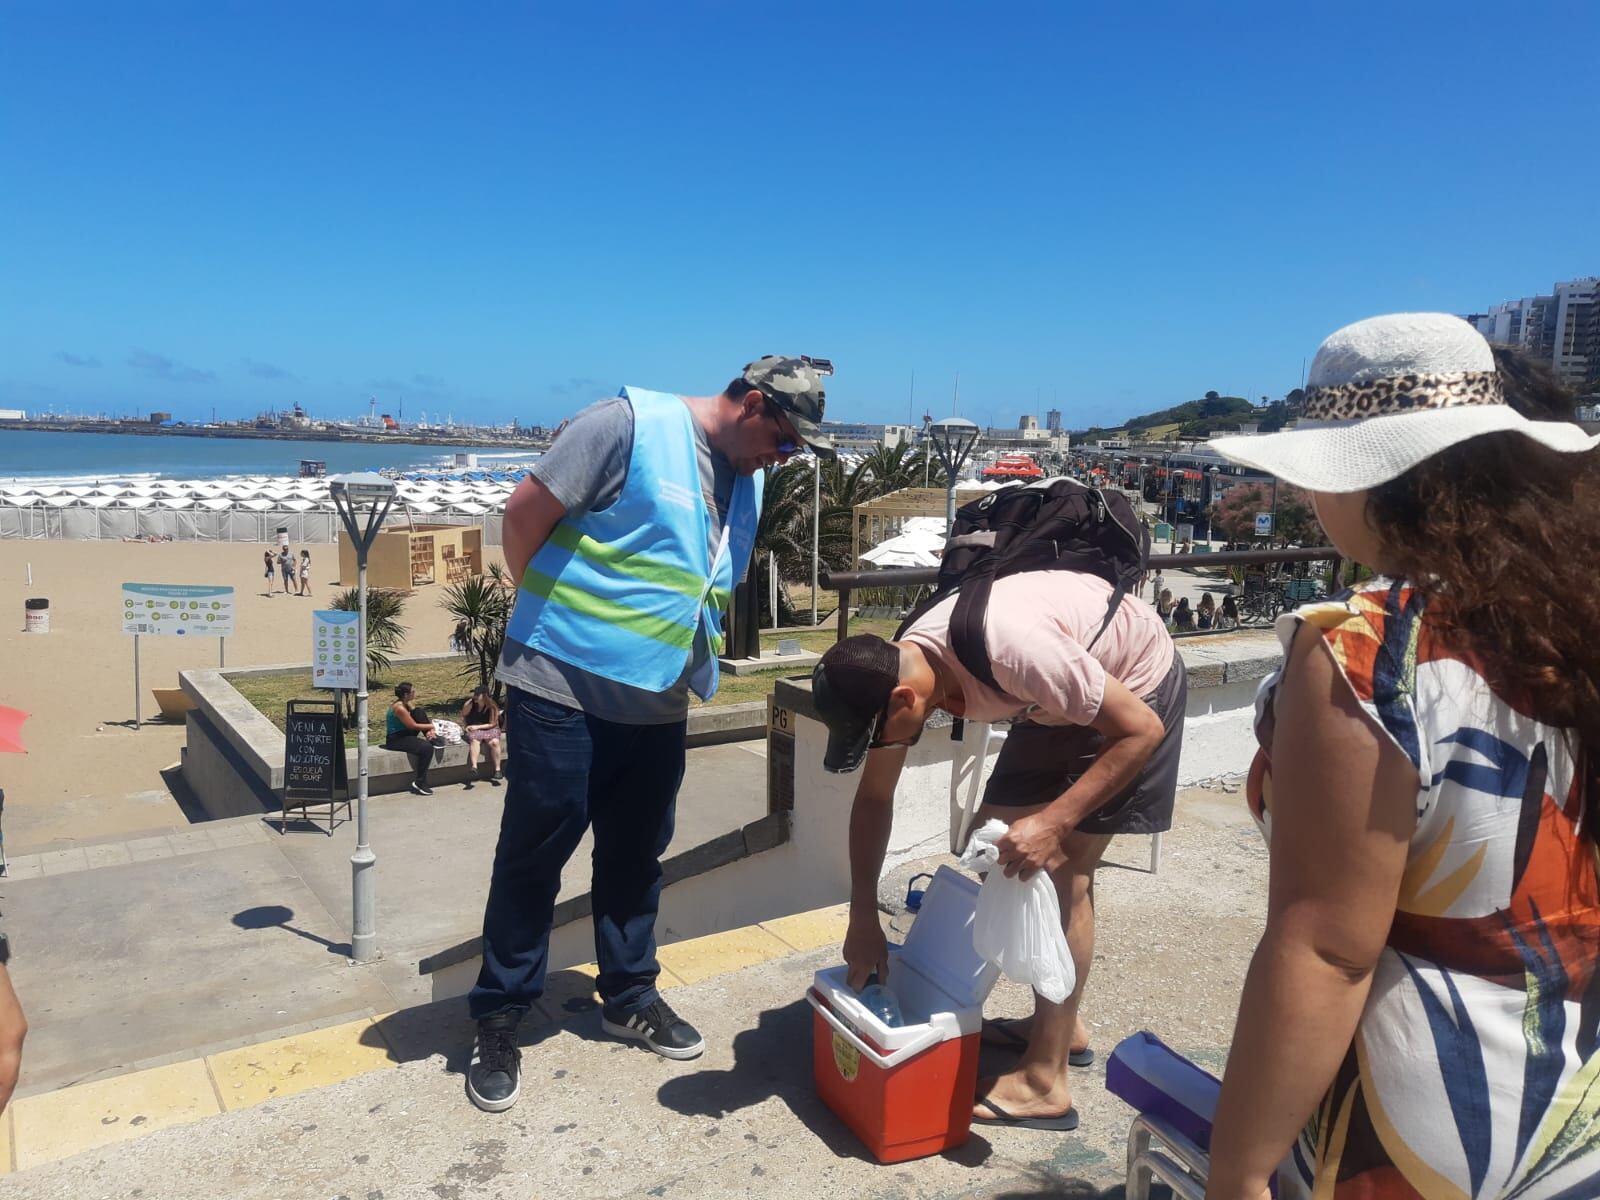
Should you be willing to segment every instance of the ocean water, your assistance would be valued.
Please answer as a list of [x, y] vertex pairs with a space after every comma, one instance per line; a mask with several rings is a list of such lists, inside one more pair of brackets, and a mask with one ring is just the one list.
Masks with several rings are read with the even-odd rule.
[[0, 430], [0, 482], [11, 480], [96, 482], [144, 476], [182, 480], [247, 475], [296, 476], [301, 458], [325, 461], [329, 474], [390, 467], [401, 470], [449, 467], [457, 450], [478, 452], [480, 468], [509, 467], [535, 458], [535, 452], [494, 447], [444, 447], [401, 442], [366, 443]]

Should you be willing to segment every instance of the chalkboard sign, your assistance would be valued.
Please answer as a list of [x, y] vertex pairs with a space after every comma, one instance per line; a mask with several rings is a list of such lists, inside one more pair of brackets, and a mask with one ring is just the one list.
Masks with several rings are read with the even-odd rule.
[[284, 808], [280, 828], [282, 832], [290, 810], [299, 810], [310, 820], [309, 806], [327, 804], [328, 833], [333, 833], [335, 808], [341, 804], [349, 811], [348, 782], [341, 715], [336, 702], [297, 700], [288, 702], [285, 727]]

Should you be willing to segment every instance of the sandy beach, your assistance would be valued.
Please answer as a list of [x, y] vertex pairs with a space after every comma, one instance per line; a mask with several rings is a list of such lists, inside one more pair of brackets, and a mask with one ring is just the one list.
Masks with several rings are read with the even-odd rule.
[[[136, 543], [59, 540], [0, 540], [0, 703], [32, 713], [22, 731], [27, 755], [0, 754], [0, 785], [6, 795], [3, 823], [6, 850], [11, 853], [183, 826], [188, 822], [163, 781], [162, 771], [179, 763], [184, 726], [157, 722], [134, 730], [133, 639], [120, 631], [120, 587], [123, 582], [230, 585], [236, 589], [236, 631], [225, 646], [228, 667], [308, 662], [312, 608], [326, 606], [338, 589], [334, 547], [313, 546], [312, 594], [302, 597], [263, 593], [262, 545], [182, 542]], [[141, 643], [141, 711], [147, 722], [159, 713], [150, 689], [176, 687], [182, 669], [217, 665], [217, 640], [143, 636]], [[452, 623], [438, 605], [444, 588], [435, 584], [412, 592], [402, 622], [408, 629], [406, 653], [446, 651]], [[48, 597], [52, 630], [46, 634], [24, 634], [24, 599]]]

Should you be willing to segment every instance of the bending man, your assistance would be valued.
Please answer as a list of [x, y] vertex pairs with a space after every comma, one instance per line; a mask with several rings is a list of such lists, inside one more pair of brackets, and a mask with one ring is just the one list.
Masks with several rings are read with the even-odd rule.
[[1075, 990], [1058, 1006], [1036, 995], [1032, 1025], [992, 1025], [990, 1038], [1012, 1042], [1023, 1051], [1015, 1071], [980, 1082], [974, 1120], [1064, 1131], [1078, 1124], [1066, 1066], [1092, 1060], [1079, 1010], [1092, 959], [1094, 931], [1093, 875], [1113, 834], [1162, 832], [1171, 825], [1186, 696], [1186, 671], [1162, 622], [1148, 604], [1126, 598], [1096, 641], [1112, 595], [1112, 586], [1091, 575], [1055, 569], [1014, 575], [994, 582], [985, 618], [985, 640], [998, 691], [983, 684], [960, 664], [950, 639], [954, 595], [918, 619], [896, 643], [865, 634], [840, 641], [824, 655], [812, 678], [816, 706], [830, 733], [825, 765], [832, 771], [851, 771], [865, 759], [850, 821], [851, 910], [844, 952], [850, 985], [859, 989], [873, 972], [888, 977], [887, 946], [877, 912], [877, 888], [891, 829], [894, 792], [907, 754], [934, 708], [980, 722], [1015, 720], [987, 785], [977, 820], [1000, 819], [1011, 826], [999, 849], [1006, 874], [1047, 872], [1055, 884], [1076, 972]]

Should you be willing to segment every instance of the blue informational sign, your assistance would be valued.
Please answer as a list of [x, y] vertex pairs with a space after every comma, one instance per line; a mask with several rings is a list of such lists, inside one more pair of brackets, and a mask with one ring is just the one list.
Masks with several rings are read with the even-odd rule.
[[122, 587], [122, 625], [124, 633], [139, 635], [216, 637], [226, 637], [234, 632], [234, 588], [229, 586], [176, 585], [124, 583]]
[[359, 612], [339, 610], [318, 610], [313, 612], [312, 651], [312, 685], [317, 688], [353, 690], [359, 688]]

